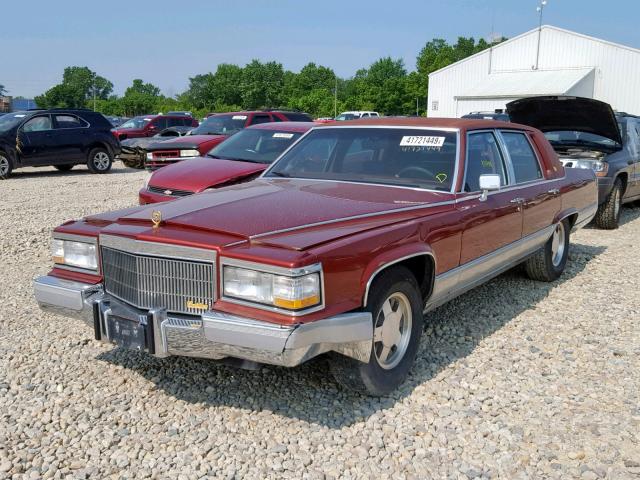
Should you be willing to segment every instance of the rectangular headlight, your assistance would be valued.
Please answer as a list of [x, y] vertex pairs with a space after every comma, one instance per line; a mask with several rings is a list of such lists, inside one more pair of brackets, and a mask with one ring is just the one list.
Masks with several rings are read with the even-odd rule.
[[68, 240], [67, 239], [53, 238], [51, 245], [51, 251], [54, 263], [89, 270], [97, 271], [98, 267], [97, 251], [96, 244], [92, 243]]
[[300, 310], [319, 305], [322, 297], [320, 271], [298, 275], [284, 275], [229, 265], [223, 265], [223, 295], [231, 298], [292, 311]]
[[200, 156], [200, 152], [198, 150], [194, 149], [189, 149], [187, 150], [180, 150], [180, 156], [183, 157], [195, 157]]

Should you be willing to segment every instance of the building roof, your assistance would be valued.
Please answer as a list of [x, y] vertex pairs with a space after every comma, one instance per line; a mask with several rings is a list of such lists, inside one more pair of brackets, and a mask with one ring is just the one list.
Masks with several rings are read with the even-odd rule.
[[[544, 25], [540, 28], [543, 30], [552, 30], [588, 40], [631, 51], [640, 54], [640, 49], [612, 42], [569, 30], [549, 25]], [[486, 49], [471, 56], [467, 57], [433, 72], [428, 75], [430, 77], [464, 62], [468, 61], [470, 59], [487, 53], [490, 49]], [[538, 31], [538, 27], [525, 32], [492, 47], [494, 51], [506, 45], [516, 42], [520, 39]]]
[[545, 95], [563, 95], [567, 93], [594, 70], [593, 68], [581, 68], [579, 69], [544, 70], [492, 73], [460, 95], [454, 97], [458, 99], [481, 98], [509, 98]]

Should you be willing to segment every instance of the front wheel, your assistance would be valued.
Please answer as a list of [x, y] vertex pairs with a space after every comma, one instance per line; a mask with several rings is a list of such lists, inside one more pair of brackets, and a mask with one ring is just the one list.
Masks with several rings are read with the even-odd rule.
[[618, 228], [622, 201], [622, 195], [623, 185], [621, 179], [617, 178], [614, 183], [613, 187], [606, 199], [598, 208], [595, 218], [595, 223], [597, 227], [604, 229], [614, 229]]
[[87, 165], [89, 169], [92, 173], [101, 174], [107, 173], [111, 169], [112, 163], [112, 159], [109, 153], [106, 149], [102, 148], [93, 148], [89, 153], [88, 158]]
[[330, 355], [330, 364], [332, 372], [338, 382], [350, 389], [373, 396], [381, 396], [391, 393], [404, 381], [415, 360], [423, 328], [422, 298], [415, 277], [406, 267], [396, 266], [382, 273], [374, 282], [371, 288], [369, 297], [371, 301], [365, 310], [371, 312], [373, 320], [373, 336], [370, 359], [365, 363], [337, 354]]
[[527, 274], [531, 279], [541, 281], [550, 282], [560, 277], [565, 268], [568, 256], [570, 231], [571, 227], [569, 221], [563, 220], [555, 226], [552, 236], [541, 249], [525, 261], [525, 269]]
[[4, 179], [8, 178], [11, 174], [13, 167], [12, 163], [8, 155], [0, 151], [0, 179]]

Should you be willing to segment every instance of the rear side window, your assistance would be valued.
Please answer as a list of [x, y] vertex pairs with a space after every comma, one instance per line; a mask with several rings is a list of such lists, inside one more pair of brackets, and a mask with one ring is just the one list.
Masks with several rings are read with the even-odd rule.
[[501, 181], [501, 185], [506, 185], [506, 170], [504, 160], [496, 139], [493, 133], [489, 132], [472, 133], [468, 136], [467, 147], [467, 154], [465, 174], [464, 191], [469, 192], [475, 192], [480, 190], [479, 179], [480, 175], [487, 175], [496, 174], [500, 176]]
[[271, 116], [269, 115], [258, 114], [253, 116], [251, 123], [253, 125], [272, 122], [271, 121]]
[[158, 130], [162, 130], [168, 127], [168, 119], [165, 117], [161, 118], [159, 118], [155, 119], [152, 123]]
[[308, 115], [303, 113], [291, 112], [284, 113], [289, 120], [290, 121], [311, 122], [314, 120]]
[[513, 132], [502, 132], [506, 145], [514, 170], [516, 183], [525, 183], [543, 178], [539, 163], [535, 154], [525, 134]]
[[55, 115], [56, 128], [58, 129], [81, 128], [89, 126], [85, 121], [77, 117], [70, 115]]

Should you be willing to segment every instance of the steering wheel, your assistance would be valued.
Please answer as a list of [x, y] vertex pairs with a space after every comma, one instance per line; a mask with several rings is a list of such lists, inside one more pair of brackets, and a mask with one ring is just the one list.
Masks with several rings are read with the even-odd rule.
[[403, 169], [395, 175], [398, 177], [401, 177], [405, 175], [416, 174], [414, 173], [422, 174], [418, 176], [424, 177], [425, 175], [431, 178], [431, 179], [435, 179], [437, 176], [427, 169], [422, 167], [416, 166], [411, 166]]

